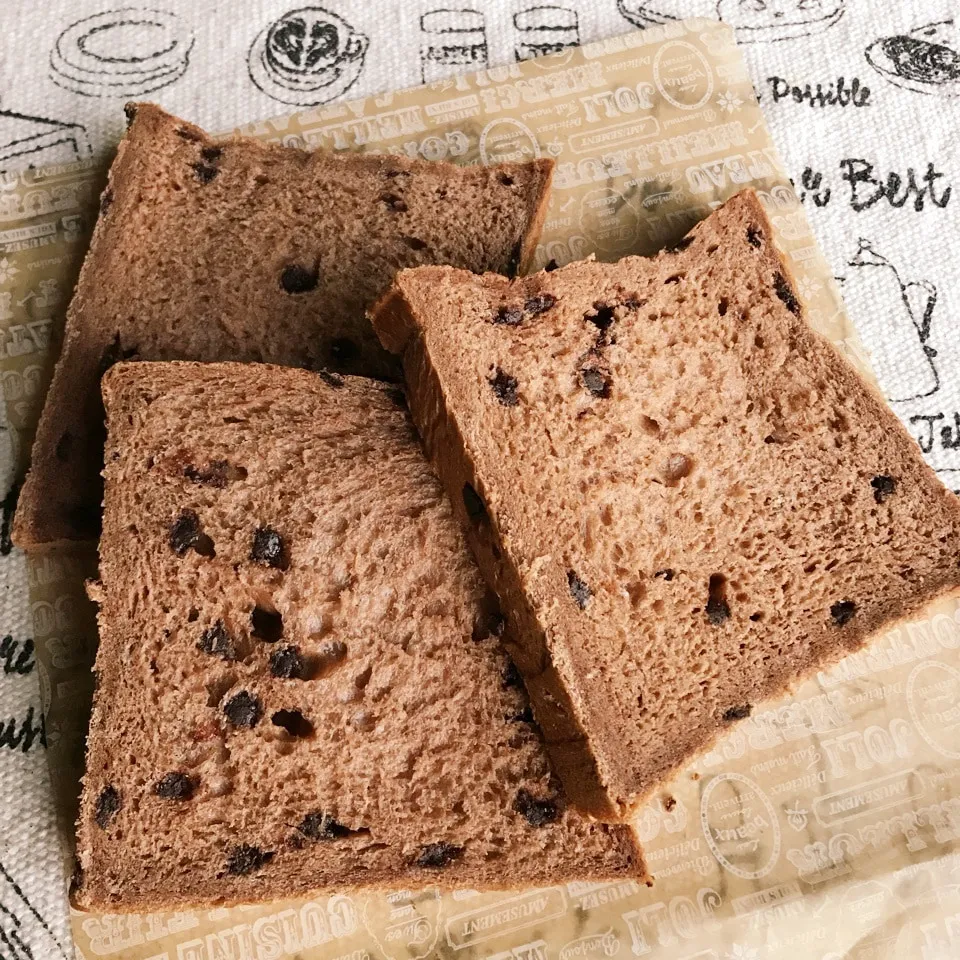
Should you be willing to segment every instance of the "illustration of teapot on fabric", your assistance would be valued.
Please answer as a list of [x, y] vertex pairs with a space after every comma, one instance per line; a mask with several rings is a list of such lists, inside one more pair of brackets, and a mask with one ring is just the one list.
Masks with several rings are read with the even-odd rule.
[[[925, 279], [904, 280], [894, 263], [877, 251], [871, 241], [860, 237], [856, 253], [849, 262], [846, 276], [838, 278], [864, 345], [870, 353], [882, 389], [889, 402], [896, 403], [912, 401], [933, 395], [940, 388], [940, 378], [935, 362], [938, 353], [929, 343], [932, 321], [938, 298], [937, 287]], [[858, 304], [870, 304], [870, 316], [861, 319], [856, 316]]]

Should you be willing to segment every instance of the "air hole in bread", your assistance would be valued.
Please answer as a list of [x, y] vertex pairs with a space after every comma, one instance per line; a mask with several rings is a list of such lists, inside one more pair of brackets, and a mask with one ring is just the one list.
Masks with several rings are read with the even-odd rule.
[[756, 334], [754, 338], [754, 346], [758, 349], [763, 349], [765, 345], [764, 338], [760, 334]]
[[661, 432], [661, 428], [658, 421], [646, 415], [641, 415], [640, 420], [640, 427], [648, 434], [655, 437], [659, 437]]
[[415, 251], [421, 251], [427, 248], [427, 243], [419, 238], [411, 236], [404, 236], [403, 240], [409, 248]]
[[705, 610], [707, 617], [711, 624], [718, 625], [730, 618], [730, 610], [727, 600], [727, 578], [722, 574], [717, 573], [710, 575], [708, 589], [708, 599]]
[[510, 186], [514, 185], [514, 178], [508, 174], [502, 172], [498, 175], [498, 179], [501, 184], [505, 186]]
[[254, 638], [269, 643], [275, 643], [283, 637], [283, 619], [281, 613], [275, 609], [269, 609], [258, 604], [251, 613], [251, 633]]
[[718, 302], [718, 312], [720, 316], [725, 316], [727, 312], [729, 305], [729, 300], [725, 297], [721, 297]]
[[762, 622], [764, 619], [764, 614], [761, 610], [750, 615], [749, 619], [754, 622]]
[[686, 274], [680, 273], [669, 275], [664, 281], [664, 284], [676, 284], [680, 283], [682, 279], [685, 279]]
[[299, 739], [312, 737], [315, 731], [314, 726], [299, 710], [289, 710], [283, 709], [273, 713], [271, 717], [272, 724], [282, 728], [292, 737]]

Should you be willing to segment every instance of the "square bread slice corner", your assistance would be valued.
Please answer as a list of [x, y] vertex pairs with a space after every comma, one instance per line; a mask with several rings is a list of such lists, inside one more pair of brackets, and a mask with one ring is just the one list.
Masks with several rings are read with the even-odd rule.
[[108, 426], [104, 528], [100, 551], [98, 676], [78, 827], [79, 906], [110, 912], [254, 901], [363, 887], [492, 889], [647, 877], [634, 831], [591, 821], [571, 808], [553, 777], [518, 674], [502, 649], [503, 619], [463, 540], [445, 495], [424, 457], [398, 387], [363, 379], [273, 366], [182, 363], [119, 363], [103, 380]]
[[96, 539], [100, 526], [103, 412], [98, 381], [107, 367], [121, 359], [266, 362], [391, 379], [400, 377], [395, 362], [381, 348], [364, 314], [401, 267], [441, 263], [479, 271], [522, 272], [531, 261], [548, 203], [553, 160], [465, 167], [393, 155], [338, 155], [322, 150], [310, 152], [246, 137], [219, 139], [149, 103], [128, 105], [129, 126], [110, 171], [93, 237], [68, 312], [62, 349], [40, 419], [29, 472], [21, 493], [13, 527], [13, 541], [28, 551]]
[[404, 270], [372, 315], [381, 342], [403, 360], [414, 418], [487, 579], [500, 597], [518, 646], [511, 651], [529, 690], [557, 770], [572, 800], [602, 818], [626, 817], [653, 789], [764, 700], [864, 644], [870, 637], [960, 586], [960, 503], [924, 462], [916, 444], [876, 392], [807, 321], [756, 193], [745, 190], [698, 225], [673, 250], [614, 263], [582, 262], [514, 281], [441, 268]]

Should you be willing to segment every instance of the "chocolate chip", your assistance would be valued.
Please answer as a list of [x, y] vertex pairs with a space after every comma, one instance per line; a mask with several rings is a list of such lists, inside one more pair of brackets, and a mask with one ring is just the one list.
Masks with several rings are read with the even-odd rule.
[[601, 370], [595, 367], [585, 367], [580, 370], [580, 376], [582, 384], [592, 395], [602, 398], [608, 398], [610, 395], [610, 383], [605, 373]]
[[750, 716], [752, 712], [752, 704], [744, 704], [729, 708], [723, 713], [722, 717], [723, 721], [728, 723], [744, 719]]
[[498, 173], [498, 179], [501, 184], [505, 186], [513, 186], [515, 181], [513, 177], [505, 173]]
[[319, 280], [319, 271], [315, 266], [309, 267], [298, 264], [289, 264], [282, 269], [280, 280], [280, 287], [289, 294], [302, 294], [313, 290], [317, 287]]
[[274, 651], [270, 657], [270, 671], [273, 676], [282, 679], [307, 679], [309, 672], [306, 660], [295, 646], [285, 646]]
[[462, 856], [465, 849], [461, 846], [452, 845], [444, 842], [438, 842], [425, 845], [421, 849], [414, 862], [416, 866], [429, 869], [439, 869], [445, 867]]
[[523, 312], [519, 307], [503, 305], [498, 308], [491, 321], [496, 325], [516, 326], [520, 325], [523, 319]]
[[182, 801], [189, 800], [192, 796], [195, 788], [195, 784], [191, 777], [181, 772], [171, 772], [166, 774], [154, 784], [154, 793], [159, 797], [164, 799]]
[[662, 801], [663, 809], [668, 813], [672, 811], [676, 807], [677, 803], [676, 799], [672, 796], [667, 795]]
[[226, 864], [226, 869], [229, 874], [237, 876], [250, 874], [260, 869], [274, 857], [274, 851], [263, 851], [258, 847], [246, 844], [242, 844], [232, 848], [229, 852]]
[[719, 625], [726, 621], [730, 616], [730, 610], [726, 601], [721, 599], [714, 598], [710, 598], [706, 606], [706, 614], [710, 623], [714, 625]]
[[253, 728], [263, 716], [263, 709], [260, 699], [243, 690], [233, 696], [223, 707], [223, 711], [227, 718], [233, 726]]
[[289, 561], [286, 555], [284, 540], [276, 530], [270, 527], [258, 527], [254, 532], [250, 555], [252, 561], [268, 567], [284, 570], [288, 567]]
[[730, 609], [726, 599], [726, 578], [721, 574], [714, 574], [709, 577], [708, 600], [705, 610], [709, 622], [714, 625], [719, 625], [730, 618]]
[[304, 817], [297, 828], [298, 832], [309, 839], [317, 841], [324, 840], [331, 840], [345, 837], [357, 832], [367, 832], [362, 830], [354, 831], [340, 823], [330, 815], [324, 812], [311, 812]]
[[394, 194], [386, 193], [381, 195], [380, 199], [392, 210], [396, 212], [405, 212], [409, 209], [407, 203], [400, 197]]
[[135, 118], [137, 111], [137, 103], [129, 102], [124, 105], [123, 109], [126, 119], [128, 128]]
[[674, 571], [670, 568], [666, 568], [654, 572], [654, 578], [660, 578], [668, 582], [674, 578]]
[[179, 127], [175, 132], [183, 139], [190, 142], [199, 142], [202, 138], [200, 134], [185, 127]]
[[197, 178], [201, 183], [206, 184], [210, 183], [216, 176], [218, 172], [217, 168], [211, 165], [200, 163], [191, 164]]
[[559, 266], [556, 259], [551, 258], [543, 268], [545, 272], [552, 272], [556, 270]]
[[339, 365], [347, 365], [352, 363], [360, 356], [360, 349], [354, 341], [345, 337], [341, 337], [330, 340], [329, 349], [329, 355], [334, 362]]
[[216, 656], [229, 661], [238, 659], [233, 639], [227, 630], [223, 620], [219, 619], [203, 632], [196, 648], [209, 655]]
[[852, 620], [856, 613], [857, 609], [856, 602], [845, 600], [834, 603], [830, 609], [830, 614], [834, 624], [837, 626], [843, 626]]
[[761, 231], [752, 226], [747, 229], [747, 240], [749, 244], [755, 248], [760, 248], [762, 244], [763, 235]]
[[592, 596], [592, 591], [584, 581], [572, 570], [567, 570], [567, 576], [568, 586], [571, 595], [581, 610], [585, 609]]
[[672, 247], [669, 248], [669, 252], [680, 252], [688, 248], [692, 244], [695, 239], [693, 235], [688, 234], [675, 243]]
[[486, 505], [473, 486], [469, 483], [464, 483], [462, 490], [462, 497], [467, 516], [474, 521], [481, 521], [487, 519], [488, 515]]
[[774, 287], [778, 298], [782, 301], [789, 311], [795, 315], [799, 316], [800, 312], [800, 304], [795, 295], [789, 283], [782, 273], [777, 272], [774, 277]]
[[209, 486], [220, 489], [224, 488], [231, 482], [247, 478], [247, 469], [232, 465], [228, 460], [213, 460], [204, 469], [188, 464], [183, 471], [185, 477], [193, 483]]
[[501, 674], [503, 686], [506, 688], [523, 688], [523, 683], [522, 677], [516, 665], [512, 660], [508, 660]]
[[100, 216], [105, 216], [113, 202], [114, 198], [113, 192], [110, 188], [106, 188], [102, 194], [100, 199], [99, 210]]
[[120, 794], [114, 786], [109, 785], [103, 788], [96, 801], [94, 816], [95, 821], [101, 829], [105, 829], [122, 806]]
[[171, 527], [168, 538], [169, 545], [177, 556], [184, 556], [191, 547], [200, 555], [210, 557], [215, 555], [213, 540], [203, 532], [198, 514], [192, 510], [183, 510]]
[[586, 314], [584, 318], [595, 326], [601, 331], [606, 331], [613, 323], [615, 319], [614, 307], [601, 303], [594, 303], [594, 312]]
[[343, 378], [337, 374], [324, 369], [321, 369], [317, 371], [318, 376], [329, 386], [336, 389], [342, 388], [344, 386], [345, 382]]
[[886, 475], [877, 475], [871, 481], [871, 485], [874, 491], [874, 499], [879, 504], [895, 492], [897, 484], [895, 479]]
[[513, 377], [507, 374], [497, 366], [494, 377], [488, 379], [488, 380], [498, 401], [503, 405], [510, 407], [518, 405], [519, 401], [517, 394], [518, 381]]
[[525, 300], [523, 309], [525, 314], [529, 316], [536, 316], [550, 309], [556, 304], [557, 299], [554, 295], [547, 293], [540, 293]]
[[253, 637], [268, 643], [274, 643], [281, 639], [283, 632], [283, 617], [278, 611], [256, 606], [251, 614], [251, 632]]
[[508, 278], [515, 278], [519, 270], [522, 254], [522, 247], [523, 243], [522, 239], [517, 241], [512, 250], [504, 272]]
[[73, 436], [69, 431], [65, 431], [59, 438], [55, 447], [55, 455], [58, 460], [65, 461], [69, 460], [73, 445]]
[[214, 163], [221, 157], [222, 151], [222, 147], [218, 146], [207, 146], [201, 149], [201, 157], [209, 163]]
[[536, 798], [524, 788], [518, 791], [513, 807], [515, 811], [521, 814], [531, 826], [540, 827], [557, 821], [560, 815], [559, 805], [553, 800]]

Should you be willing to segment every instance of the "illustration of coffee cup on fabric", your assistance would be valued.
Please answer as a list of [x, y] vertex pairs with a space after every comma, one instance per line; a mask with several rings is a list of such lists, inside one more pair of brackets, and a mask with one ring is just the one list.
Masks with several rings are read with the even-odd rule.
[[842, 17], [846, 8], [846, 0], [701, 0], [693, 4], [688, 0], [619, 0], [620, 13], [637, 26], [644, 27], [693, 16], [718, 18], [728, 23], [736, 30], [738, 42], [744, 43], [788, 40], [812, 35], [830, 27]]
[[363, 68], [369, 39], [341, 17], [321, 7], [309, 6], [291, 10], [265, 27], [255, 39], [248, 53], [248, 68], [251, 79], [259, 89], [274, 99], [287, 104], [308, 106], [326, 103], [342, 95], [355, 83]]
[[955, 20], [947, 19], [916, 28], [905, 34], [879, 38], [865, 50], [866, 59], [877, 72], [894, 85], [911, 91], [945, 97], [960, 97], [960, 31]]

